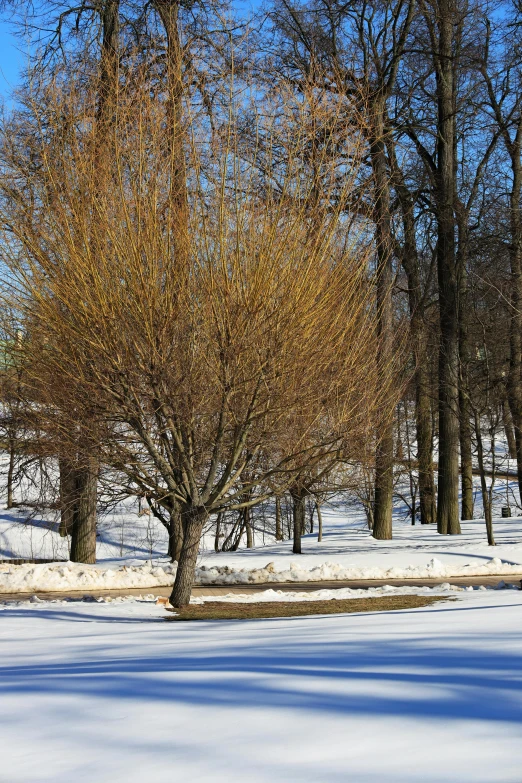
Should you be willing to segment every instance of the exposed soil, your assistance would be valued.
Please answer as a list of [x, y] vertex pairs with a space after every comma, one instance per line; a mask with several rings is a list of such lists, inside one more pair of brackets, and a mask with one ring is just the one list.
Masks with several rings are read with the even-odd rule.
[[371, 598], [349, 599], [338, 600], [334, 599], [318, 601], [237, 603], [213, 601], [186, 607], [180, 610], [170, 608], [166, 610], [174, 614], [164, 619], [171, 621], [214, 620], [243, 620], [276, 618], [363, 612], [391, 611], [423, 607], [439, 601], [456, 600], [445, 596], [430, 596], [403, 595], [399, 596], [382, 596]]

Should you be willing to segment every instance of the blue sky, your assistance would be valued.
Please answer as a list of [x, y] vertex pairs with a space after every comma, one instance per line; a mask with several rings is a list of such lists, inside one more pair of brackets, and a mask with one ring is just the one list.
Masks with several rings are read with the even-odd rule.
[[13, 86], [16, 86], [20, 69], [24, 62], [24, 56], [21, 50], [23, 42], [15, 38], [12, 32], [12, 26], [7, 22], [2, 20], [0, 23], [0, 95], [7, 98]]

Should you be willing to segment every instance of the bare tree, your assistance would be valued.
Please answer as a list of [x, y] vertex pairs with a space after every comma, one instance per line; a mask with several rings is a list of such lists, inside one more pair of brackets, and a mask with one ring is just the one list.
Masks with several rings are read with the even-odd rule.
[[[53, 412], [58, 387], [69, 417], [64, 430], [86, 425], [103, 458], [160, 507], [180, 503], [184, 535], [171, 602], [179, 607], [189, 600], [200, 537], [208, 516], [229, 509], [247, 508], [295, 483], [300, 473], [331, 458], [382, 404], [390, 386], [375, 357], [375, 310], [370, 307], [366, 252], [348, 249], [342, 231], [343, 202], [314, 216], [315, 239], [312, 243], [304, 205], [314, 182], [303, 182], [291, 151], [303, 143], [293, 119], [284, 194], [259, 191], [256, 169], [239, 161], [235, 152], [233, 127], [226, 132], [223, 147], [209, 157], [202, 155], [202, 135], [194, 126], [191, 168], [199, 176], [192, 178], [189, 241], [190, 275], [172, 250], [177, 227], [166, 210], [172, 190], [169, 143], [165, 144], [164, 105], [142, 90], [138, 68], [134, 90], [121, 97], [112, 153], [116, 175], [106, 181], [102, 194], [93, 186], [96, 132], [88, 114], [96, 104], [73, 94], [71, 87], [56, 96], [56, 117], [61, 121], [71, 110], [76, 118], [66, 144], [58, 133], [39, 138], [41, 169], [28, 172], [22, 188], [38, 206], [28, 212], [20, 192], [18, 167], [3, 182], [2, 221], [5, 231], [4, 260], [10, 266], [27, 334], [26, 363], [42, 406]], [[355, 174], [345, 177], [346, 198], [352, 191]], [[100, 255], [92, 251], [102, 243], [106, 252]]]

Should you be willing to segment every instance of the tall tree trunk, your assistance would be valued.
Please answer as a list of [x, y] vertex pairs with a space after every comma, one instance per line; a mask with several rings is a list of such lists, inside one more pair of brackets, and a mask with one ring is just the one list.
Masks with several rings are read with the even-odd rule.
[[281, 522], [281, 501], [279, 496], [276, 496], [275, 501], [275, 537], [276, 541], [281, 541], [283, 538]]
[[9, 460], [7, 478], [7, 509], [11, 509], [14, 504], [14, 477], [16, 454], [16, 447], [14, 438], [9, 438]]
[[294, 489], [290, 492], [293, 503], [292, 507], [293, 525], [293, 548], [292, 550], [294, 554], [302, 554], [301, 540], [304, 529], [305, 521], [306, 505], [305, 501], [306, 497], [306, 493], [301, 489]]
[[435, 54], [438, 108], [436, 194], [437, 216], [437, 253], [440, 331], [439, 366], [439, 464], [438, 487], [438, 532], [442, 534], [457, 534], [461, 532], [459, 514], [459, 358], [458, 291], [455, 249], [455, 214], [454, 205], [455, 183], [455, 83], [453, 47], [453, 27], [455, 16], [454, 0], [438, 0], [438, 50]]
[[246, 530], [246, 540], [247, 538], [246, 547], [249, 548], [253, 548], [254, 544], [253, 532], [251, 522], [250, 508], [245, 508], [243, 512], [244, 519], [244, 523]]
[[509, 405], [506, 400], [502, 400], [502, 420], [508, 447], [509, 459], [516, 460], [517, 456], [515, 435]]
[[519, 493], [522, 500], [522, 213], [520, 203], [522, 188], [522, 167], [520, 158], [522, 142], [522, 119], [520, 119], [515, 140], [508, 148], [510, 154], [513, 180], [510, 198], [510, 229], [511, 235], [510, 258], [511, 272], [510, 363], [507, 386], [508, 399], [514, 427]]
[[421, 524], [431, 524], [436, 522], [436, 501], [433, 464], [433, 435], [431, 409], [429, 374], [424, 358], [421, 365], [417, 366], [415, 381], [416, 427], [418, 461], [419, 479], [419, 493]]
[[414, 214], [414, 202], [411, 194], [406, 186], [402, 173], [393, 155], [396, 188], [401, 208], [403, 224], [404, 241], [401, 251], [401, 262], [407, 278], [411, 341], [415, 365], [415, 421], [417, 449], [419, 496], [421, 524], [430, 524], [436, 522], [436, 508], [433, 463], [433, 437], [429, 370], [426, 347], [426, 329], [423, 315], [424, 309], [418, 258]]
[[[510, 363], [507, 384], [507, 394], [514, 430], [519, 492], [522, 500], [522, 210], [521, 205], [522, 183], [522, 102], [519, 95], [515, 103], [508, 102], [507, 113], [504, 108], [504, 99], [508, 93], [515, 95], [513, 89], [504, 94], [505, 79], [500, 80], [500, 92], [497, 97], [498, 81], [488, 73], [487, 59], [481, 64], [481, 72], [486, 84], [489, 100], [511, 164], [512, 179], [510, 195], [510, 245], [509, 249], [510, 267]], [[518, 53], [509, 64], [507, 74], [518, 73]], [[484, 52], [487, 53], [493, 49], [490, 45], [490, 26], [487, 25]]]
[[[371, 102], [372, 126], [370, 137], [370, 153], [374, 186], [374, 216], [377, 256], [377, 271], [376, 294], [377, 298], [379, 359], [383, 372], [391, 372], [393, 348], [393, 319], [392, 296], [393, 273], [392, 260], [392, 242], [390, 208], [390, 185], [387, 161], [385, 131], [385, 117], [386, 103], [384, 97], [380, 97]], [[389, 416], [384, 421], [379, 435], [375, 463], [375, 486], [373, 524], [372, 536], [377, 539], [384, 540], [392, 538], [393, 478], [394, 455], [393, 448], [393, 438], [394, 424], [393, 417]]]
[[171, 162], [170, 167], [170, 192], [169, 197], [172, 228], [171, 234], [173, 254], [181, 268], [185, 267], [188, 275], [189, 241], [189, 205], [187, 189], [187, 174], [185, 152], [185, 130], [183, 120], [183, 97], [184, 93], [183, 72], [183, 48], [178, 25], [179, 21], [180, 0], [153, 0], [152, 4], [157, 11], [164, 29], [167, 41], [166, 63], [168, 88], [167, 111]]
[[96, 509], [97, 495], [98, 464], [96, 459], [89, 455], [82, 466], [76, 473], [76, 502], [71, 542], [70, 560], [74, 562], [92, 564], [96, 563], [96, 538], [97, 516]]
[[194, 580], [199, 546], [207, 513], [205, 508], [189, 506], [182, 508], [181, 514], [184, 536], [173, 589], [169, 601], [174, 608], [181, 608], [189, 604]]
[[[99, 10], [102, 28], [102, 34], [96, 118], [96, 140], [97, 158], [95, 162], [95, 186], [93, 195], [94, 201], [99, 197], [99, 192], [103, 190], [104, 182], [109, 175], [112, 159], [110, 149], [118, 83], [119, 61], [119, 14], [120, 0], [104, 0]], [[76, 501], [74, 506], [70, 557], [73, 562], [96, 563], [96, 512], [98, 461], [95, 455], [95, 446], [82, 442], [84, 456], [74, 469], [76, 489]], [[69, 523], [66, 512], [62, 535], [66, 535]], [[101, 254], [105, 251], [103, 247], [95, 247], [94, 251]]]
[[461, 494], [462, 498], [461, 515], [462, 520], [473, 519], [473, 475], [472, 452], [471, 423], [471, 411], [469, 399], [469, 353], [468, 316], [469, 309], [467, 275], [467, 261], [468, 239], [467, 215], [463, 209], [458, 218], [459, 249], [457, 256], [459, 297], [459, 430], [461, 465]]

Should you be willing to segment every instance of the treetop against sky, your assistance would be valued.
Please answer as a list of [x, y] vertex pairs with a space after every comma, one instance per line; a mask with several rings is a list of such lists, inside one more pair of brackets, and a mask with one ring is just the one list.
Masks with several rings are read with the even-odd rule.
[[[0, 97], [4, 100], [8, 99], [11, 92], [17, 85], [20, 77], [20, 73], [27, 61], [28, 49], [24, 41], [15, 35], [14, 25], [4, 16], [0, 15]], [[233, 6], [247, 16], [257, 9], [260, 4], [260, 0], [233, 0]]]

